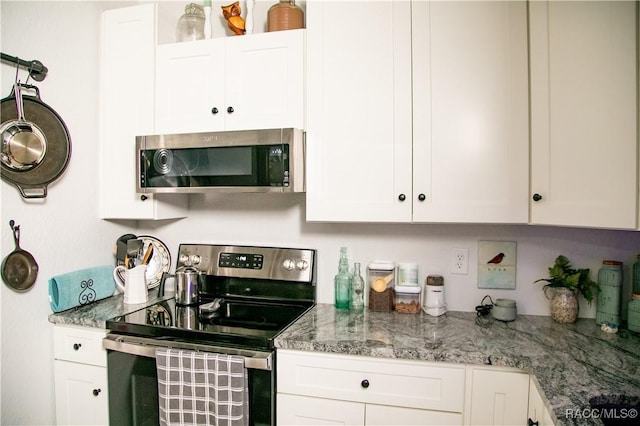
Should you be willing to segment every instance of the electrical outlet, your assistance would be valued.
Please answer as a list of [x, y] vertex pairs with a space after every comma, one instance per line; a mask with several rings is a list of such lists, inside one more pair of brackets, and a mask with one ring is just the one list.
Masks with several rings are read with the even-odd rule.
[[469, 249], [454, 248], [452, 251], [452, 255], [451, 272], [455, 274], [467, 275], [469, 262], [468, 260], [469, 256]]

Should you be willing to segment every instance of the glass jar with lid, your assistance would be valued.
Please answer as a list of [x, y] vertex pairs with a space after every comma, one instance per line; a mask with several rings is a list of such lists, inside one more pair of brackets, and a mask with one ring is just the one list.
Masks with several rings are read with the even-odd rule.
[[640, 294], [633, 294], [632, 298], [629, 302], [628, 307], [628, 329], [632, 331], [640, 333]]
[[393, 262], [381, 261], [376, 261], [369, 264], [367, 270], [367, 283], [369, 287], [368, 297], [369, 295], [368, 305], [370, 311], [389, 312], [393, 310], [394, 300], [395, 272], [395, 265]]
[[599, 292], [597, 298], [596, 324], [601, 324], [605, 322], [617, 325], [621, 324], [620, 310], [621, 306], [622, 280], [622, 262], [613, 260], [604, 260], [603, 264], [598, 273]]
[[640, 255], [637, 255], [637, 259], [635, 263], [633, 264], [632, 275], [632, 288], [633, 294], [640, 294]]
[[421, 288], [420, 286], [403, 286], [397, 285], [395, 288], [395, 293], [394, 310], [399, 313], [419, 313], [421, 310], [420, 300]]
[[176, 42], [183, 42], [199, 40], [206, 38], [205, 37], [204, 31], [205, 19], [204, 9], [202, 5], [194, 3], [191, 3], [185, 6], [185, 12], [179, 19], [176, 28]]

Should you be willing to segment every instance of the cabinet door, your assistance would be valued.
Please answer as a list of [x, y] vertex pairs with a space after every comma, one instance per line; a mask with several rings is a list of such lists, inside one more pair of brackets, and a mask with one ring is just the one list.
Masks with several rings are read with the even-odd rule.
[[593, 227], [636, 228], [637, 184], [637, 146], [636, 13], [637, 2], [612, 1], [550, 2], [530, 1], [531, 111], [531, 195], [539, 201], [531, 201], [531, 222], [537, 224], [569, 225]]
[[436, 2], [414, 2], [412, 6], [413, 98], [413, 221], [420, 222], [526, 223], [528, 219], [528, 164], [529, 160], [527, 26], [526, 2], [499, 1], [495, 2]]
[[54, 360], [56, 403], [56, 422], [60, 425], [108, 425], [108, 385], [106, 368], [65, 361]]
[[154, 133], [154, 83], [156, 28], [156, 7], [152, 4], [142, 5], [105, 11], [102, 16], [101, 88], [100, 93], [101, 111], [100, 134], [100, 217], [107, 219], [166, 219], [184, 216], [186, 199], [182, 197], [165, 197], [147, 194], [144, 201], [136, 191], [135, 136]]
[[408, 426], [411, 425], [421, 426], [426, 425], [462, 425], [462, 415], [457, 413], [452, 413], [397, 407], [367, 404], [365, 414], [367, 426], [377, 426], [400, 425]]
[[540, 426], [553, 426], [554, 424], [544, 403], [533, 378], [531, 376], [529, 385], [528, 424], [534, 423]]
[[157, 47], [156, 90], [156, 133], [180, 133], [214, 131], [224, 130], [227, 104], [225, 100], [225, 71], [225, 39], [211, 39], [191, 42], [161, 45]]
[[[304, 129], [304, 56], [305, 30], [290, 30], [240, 37], [231, 37], [226, 39], [226, 102], [224, 106], [226, 113], [226, 130], [262, 129], [277, 128], [293, 128]], [[234, 112], [228, 113], [227, 108], [232, 108]]]
[[504, 425], [527, 424], [528, 399], [529, 387], [529, 376], [523, 373], [506, 371], [494, 371], [487, 369], [470, 368], [467, 372], [468, 387], [467, 392], [467, 400], [465, 409], [466, 423], [472, 425]]
[[411, 218], [411, 7], [409, 2], [387, 1], [365, 2], [342, 2], [308, 1], [307, 9], [307, 221], [344, 221], [409, 222]]
[[277, 424], [281, 426], [292, 425], [290, 426], [315, 425], [365, 425], [365, 404], [351, 402], [278, 393], [277, 396]]

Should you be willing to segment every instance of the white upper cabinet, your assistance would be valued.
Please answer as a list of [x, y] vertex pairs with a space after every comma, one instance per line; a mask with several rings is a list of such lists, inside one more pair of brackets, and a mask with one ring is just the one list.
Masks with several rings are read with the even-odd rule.
[[166, 44], [157, 46], [156, 110], [156, 133], [177, 133], [279, 128], [305, 128], [304, 90], [304, 58], [305, 30], [291, 30], [242, 36], [234, 36], [183, 43]]
[[142, 5], [105, 11], [102, 16], [101, 37], [100, 142], [100, 217], [107, 219], [163, 219], [184, 217], [186, 209], [186, 199], [181, 196], [158, 196], [150, 194], [141, 199], [141, 194], [136, 193], [136, 173], [135, 136], [154, 133], [154, 118], [156, 19], [156, 7], [152, 4]]
[[348, 221], [407, 222], [411, 219], [411, 4], [405, 1], [346, 2], [307, 1], [307, 221]]
[[526, 4], [522, 2], [308, 2], [308, 35], [307, 219], [311, 221], [419, 222], [475, 222], [526, 223], [528, 219], [528, 105]]
[[527, 20], [526, 3], [509, 1], [481, 2], [438, 1], [434, 2], [416, 1], [412, 5], [413, 100], [413, 221], [422, 222], [528, 223], [528, 166], [529, 162]]
[[531, 107], [531, 223], [609, 228], [636, 228], [637, 191], [638, 187], [637, 162], [637, 100], [638, 92], [637, 81], [636, 14], [637, 2], [614, 1], [548, 2], [530, 2]]

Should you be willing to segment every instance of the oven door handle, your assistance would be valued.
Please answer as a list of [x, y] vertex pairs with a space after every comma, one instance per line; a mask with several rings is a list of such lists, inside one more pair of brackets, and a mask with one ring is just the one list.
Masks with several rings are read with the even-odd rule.
[[140, 356], [151, 358], [155, 358], [156, 354], [156, 349], [164, 349], [168, 348], [189, 350], [201, 352], [217, 353], [240, 356], [244, 358], [244, 364], [246, 369], [268, 370], [272, 370], [272, 361], [273, 357], [271, 352], [265, 352], [240, 349], [210, 345], [196, 344], [178, 341], [164, 340], [126, 336], [114, 334], [109, 334], [102, 340], [102, 347], [106, 350], [110, 350]]

